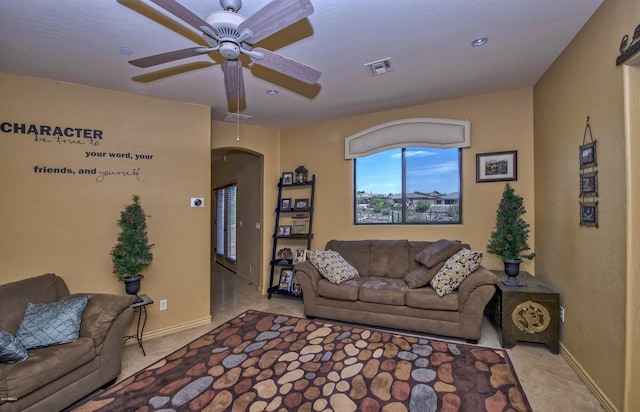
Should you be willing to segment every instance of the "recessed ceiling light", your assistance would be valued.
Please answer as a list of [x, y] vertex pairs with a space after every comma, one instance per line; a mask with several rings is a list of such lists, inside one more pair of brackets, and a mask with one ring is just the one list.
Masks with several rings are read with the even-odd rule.
[[487, 43], [488, 39], [487, 37], [481, 37], [476, 39], [471, 42], [471, 45], [475, 47], [480, 46], [481, 46]]
[[269, 89], [268, 91], [267, 89], [267, 94], [271, 95], [275, 95], [278, 94], [278, 91], [274, 89]]
[[133, 54], [133, 50], [127, 47], [120, 47], [119, 50], [122, 54], [128, 55], [132, 55]]

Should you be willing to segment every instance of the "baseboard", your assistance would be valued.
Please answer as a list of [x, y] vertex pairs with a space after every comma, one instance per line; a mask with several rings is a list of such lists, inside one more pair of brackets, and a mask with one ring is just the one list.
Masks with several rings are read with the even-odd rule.
[[[145, 332], [143, 335], [143, 340], [169, 335], [175, 333], [189, 329], [209, 324], [212, 322], [212, 318], [209, 314], [209, 316], [191, 321], [152, 331], [150, 332]], [[132, 339], [127, 342], [127, 344], [137, 344], [136, 339]]]
[[580, 364], [561, 342], [560, 345], [560, 352], [570, 366], [595, 396], [607, 412], [619, 412], [619, 411], [607, 396], [602, 391]]

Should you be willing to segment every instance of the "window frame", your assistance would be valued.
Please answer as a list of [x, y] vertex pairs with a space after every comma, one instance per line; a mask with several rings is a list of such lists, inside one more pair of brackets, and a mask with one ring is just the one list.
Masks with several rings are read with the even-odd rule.
[[[405, 206], [407, 197], [406, 186], [407, 174], [406, 149], [423, 148], [425, 146], [404, 145], [401, 149], [401, 162], [402, 168], [401, 175], [402, 205], [401, 222], [358, 222], [357, 217], [358, 217], [357, 166], [357, 160], [361, 157], [353, 158], [353, 203], [352, 207], [353, 213], [353, 224], [356, 226], [387, 226], [391, 225], [396, 226], [419, 225], [459, 225], [463, 224], [463, 212], [462, 214], [463, 200], [462, 192], [463, 184], [463, 160], [461, 147], [457, 148], [458, 154], [457, 158], [458, 162], [458, 221], [442, 221], [430, 222], [426, 221], [420, 222], [407, 222], [407, 209]], [[446, 148], [438, 147], [427, 147], [433, 150], [446, 150], [453, 149], [453, 147]], [[378, 151], [370, 154], [377, 154], [396, 149], [397, 147]]]

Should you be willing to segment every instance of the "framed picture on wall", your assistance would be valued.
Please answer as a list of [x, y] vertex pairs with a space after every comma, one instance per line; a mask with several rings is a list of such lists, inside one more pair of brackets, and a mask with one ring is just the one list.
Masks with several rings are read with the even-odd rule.
[[476, 183], [486, 182], [507, 181], [512, 181], [517, 180], [517, 151], [505, 151], [501, 152], [497, 152], [476, 154]]
[[580, 225], [587, 226], [598, 227], [598, 202], [580, 202]]
[[596, 149], [596, 141], [594, 141], [580, 146], [580, 168], [584, 168], [597, 166]]
[[580, 196], [598, 196], [597, 174], [597, 170], [596, 172], [592, 172], [582, 173], [580, 177]]

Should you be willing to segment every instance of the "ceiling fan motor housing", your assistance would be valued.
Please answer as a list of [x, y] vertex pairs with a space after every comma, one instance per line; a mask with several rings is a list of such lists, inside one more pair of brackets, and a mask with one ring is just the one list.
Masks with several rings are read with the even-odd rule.
[[226, 59], [230, 60], [234, 60], [238, 58], [240, 54], [240, 47], [236, 43], [229, 41], [223, 41], [220, 45], [219, 51], [222, 56]]

